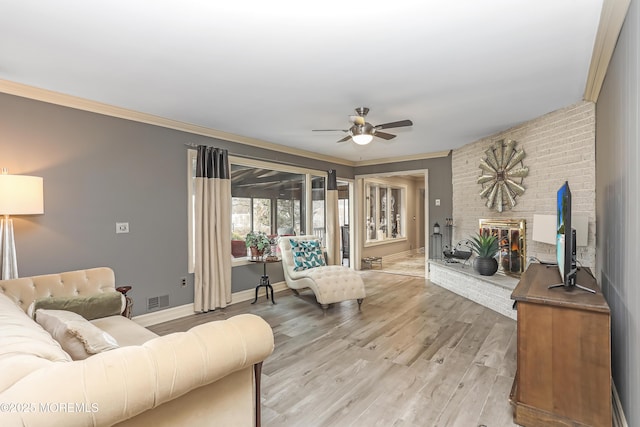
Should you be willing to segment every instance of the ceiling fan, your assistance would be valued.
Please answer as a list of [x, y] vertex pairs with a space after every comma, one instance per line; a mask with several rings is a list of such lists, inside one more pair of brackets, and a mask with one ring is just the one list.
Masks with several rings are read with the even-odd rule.
[[399, 127], [412, 126], [413, 124], [411, 120], [404, 120], [377, 125], [373, 125], [365, 120], [370, 108], [366, 107], [359, 107], [354, 110], [357, 114], [349, 117], [352, 125], [349, 129], [315, 129], [312, 131], [341, 131], [350, 134], [336, 142], [338, 143], [347, 141], [351, 138], [356, 144], [365, 145], [371, 142], [374, 136], [387, 140], [393, 139], [397, 136], [384, 132], [380, 132], [379, 130]]

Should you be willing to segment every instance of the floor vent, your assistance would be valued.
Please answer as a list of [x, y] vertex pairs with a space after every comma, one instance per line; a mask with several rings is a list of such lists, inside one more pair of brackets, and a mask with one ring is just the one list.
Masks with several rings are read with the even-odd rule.
[[152, 311], [157, 309], [164, 308], [169, 306], [169, 295], [161, 295], [163, 296], [150, 297], [147, 301], [147, 311]]

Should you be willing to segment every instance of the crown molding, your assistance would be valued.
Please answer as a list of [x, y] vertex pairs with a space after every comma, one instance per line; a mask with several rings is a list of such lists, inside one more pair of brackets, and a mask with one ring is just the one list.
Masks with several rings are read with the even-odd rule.
[[62, 106], [133, 121], [223, 140], [261, 148], [327, 162], [354, 167], [355, 162], [339, 158], [259, 140], [209, 128], [136, 111], [48, 90], [6, 80], [0, 79], [0, 92]]
[[99, 102], [6, 80], [0, 79], [0, 92], [30, 99], [108, 116], [185, 132], [275, 151], [332, 163], [354, 167], [444, 157], [448, 155], [451, 150], [392, 158], [377, 159], [362, 161], [353, 161], [277, 144], [196, 125], [136, 111]]
[[412, 155], [379, 159], [367, 160], [354, 162], [354, 166], [358, 167], [363, 166], [367, 166], [381, 164], [394, 163], [419, 160], [447, 157], [451, 151], [450, 150], [436, 152]]
[[584, 100], [596, 103], [612, 56], [628, 9], [630, 4], [630, 0], [604, 0], [590, 64], [584, 96]]

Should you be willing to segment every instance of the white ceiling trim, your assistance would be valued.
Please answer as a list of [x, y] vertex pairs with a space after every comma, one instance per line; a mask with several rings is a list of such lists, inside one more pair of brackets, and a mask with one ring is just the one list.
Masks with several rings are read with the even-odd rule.
[[200, 126], [127, 109], [52, 91], [5, 80], [0, 79], [0, 92], [62, 106], [109, 116], [162, 127], [185, 132], [219, 139], [257, 147], [279, 152], [350, 166], [356, 166], [356, 162], [276, 144]]
[[620, 32], [628, 9], [630, 5], [630, 0], [604, 0], [599, 24], [598, 28], [585, 89], [584, 100], [596, 103]]
[[355, 166], [368, 166], [372, 165], [381, 164], [395, 163], [409, 161], [429, 159], [436, 158], [447, 157], [452, 150], [446, 150], [442, 151], [417, 155], [402, 156], [383, 159], [357, 161]]
[[0, 79], [0, 92], [75, 109], [133, 121], [223, 140], [313, 159], [338, 164], [354, 167], [388, 163], [394, 163], [406, 161], [445, 157], [449, 154], [450, 150], [409, 156], [394, 157], [376, 160], [352, 161], [272, 143], [187, 123], [102, 103], [6, 80]]

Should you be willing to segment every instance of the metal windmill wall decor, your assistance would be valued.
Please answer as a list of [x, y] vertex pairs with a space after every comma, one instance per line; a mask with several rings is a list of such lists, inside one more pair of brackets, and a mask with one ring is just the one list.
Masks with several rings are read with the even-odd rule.
[[480, 160], [479, 167], [482, 171], [481, 176], [477, 178], [477, 183], [483, 185], [480, 194], [481, 198], [487, 198], [486, 207], [502, 212], [507, 208], [514, 208], [517, 203], [516, 198], [523, 195], [525, 191], [523, 184], [524, 178], [528, 175], [529, 169], [523, 165], [522, 161], [526, 155], [523, 149], [516, 150], [516, 140], [504, 139], [495, 142], [485, 153], [486, 157]]

